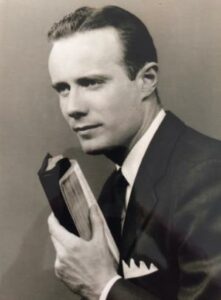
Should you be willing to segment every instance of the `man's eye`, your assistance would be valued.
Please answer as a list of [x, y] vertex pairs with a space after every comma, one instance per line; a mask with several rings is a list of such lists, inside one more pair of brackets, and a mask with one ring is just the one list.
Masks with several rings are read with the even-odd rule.
[[102, 84], [103, 82], [102, 80], [94, 79], [88, 79], [84, 78], [83, 80], [83, 78], [78, 80], [78, 84], [83, 87], [97, 87], [97, 86]]
[[70, 86], [68, 84], [64, 83], [59, 83], [54, 86], [53, 87], [57, 92], [59, 94], [63, 96], [69, 95], [68, 94], [70, 90]]

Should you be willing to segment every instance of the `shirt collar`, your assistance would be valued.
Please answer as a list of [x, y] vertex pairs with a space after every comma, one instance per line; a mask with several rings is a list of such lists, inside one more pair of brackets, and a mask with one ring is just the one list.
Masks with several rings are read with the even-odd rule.
[[151, 141], [158, 128], [162, 122], [166, 114], [164, 110], [162, 109], [161, 109], [154, 119], [151, 124], [147, 130], [143, 135], [137, 142], [127, 156], [123, 164], [121, 169], [124, 176], [130, 186], [132, 186], [134, 182], [136, 176], [140, 165], [142, 160], [145, 153], [148, 148]]

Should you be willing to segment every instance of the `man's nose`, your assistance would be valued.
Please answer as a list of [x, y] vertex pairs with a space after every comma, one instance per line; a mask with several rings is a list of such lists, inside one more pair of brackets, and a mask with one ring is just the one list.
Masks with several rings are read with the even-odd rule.
[[68, 116], [72, 117], [76, 119], [79, 119], [84, 116], [87, 115], [88, 111], [88, 109], [86, 105], [86, 103], [82, 95], [78, 89], [71, 89], [70, 93], [68, 98], [67, 111]]

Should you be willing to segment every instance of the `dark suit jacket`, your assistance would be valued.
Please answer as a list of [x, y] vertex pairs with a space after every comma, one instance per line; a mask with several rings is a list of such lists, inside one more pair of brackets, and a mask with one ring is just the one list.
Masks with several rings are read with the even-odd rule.
[[[166, 299], [170, 300], [174, 299], [187, 300], [203, 299], [210, 300], [221, 299], [221, 142], [207, 137], [188, 127], [170, 112], [168, 112], [153, 139], [143, 159], [136, 178], [128, 207], [123, 231], [122, 244], [120, 251], [121, 259], [127, 262], [132, 258], [138, 263], [142, 260], [148, 265], [152, 263], [159, 268], [157, 272], [131, 280], [121, 279], [114, 284], [108, 296], [108, 300]], [[104, 186], [100, 199], [101, 206], [108, 221], [108, 204], [111, 200], [110, 181], [109, 179]]]

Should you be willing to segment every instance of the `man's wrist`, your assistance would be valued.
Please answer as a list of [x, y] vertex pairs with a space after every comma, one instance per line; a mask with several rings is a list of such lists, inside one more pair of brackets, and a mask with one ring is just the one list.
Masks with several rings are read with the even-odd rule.
[[106, 300], [107, 297], [110, 290], [116, 281], [120, 279], [122, 277], [118, 275], [117, 275], [115, 276], [107, 282], [107, 283], [103, 289], [99, 298], [99, 300]]

